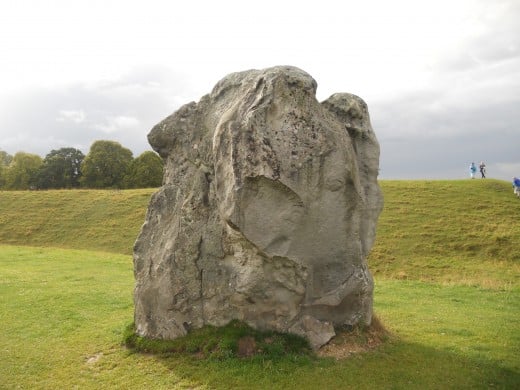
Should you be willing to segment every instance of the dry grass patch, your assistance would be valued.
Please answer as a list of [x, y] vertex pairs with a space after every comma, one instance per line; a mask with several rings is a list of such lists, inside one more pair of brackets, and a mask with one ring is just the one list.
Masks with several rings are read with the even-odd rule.
[[352, 329], [345, 329], [337, 331], [337, 334], [324, 346], [316, 354], [321, 357], [331, 357], [337, 360], [344, 359], [356, 354], [370, 351], [380, 346], [390, 339], [391, 334], [377, 317], [373, 316], [371, 325], [367, 327], [363, 327], [357, 326]]

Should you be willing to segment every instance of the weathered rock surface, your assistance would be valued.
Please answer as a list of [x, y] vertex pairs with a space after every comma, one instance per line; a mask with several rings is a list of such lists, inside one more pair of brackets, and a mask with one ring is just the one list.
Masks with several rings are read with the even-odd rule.
[[172, 339], [207, 324], [221, 326], [233, 319], [243, 320], [255, 328], [297, 333], [307, 337], [315, 349], [324, 344], [334, 335], [334, 327], [371, 322], [373, 281], [365, 259], [374, 242], [376, 225], [383, 201], [378, 184], [379, 146], [371, 127], [366, 104], [359, 97], [349, 94], [335, 94], [321, 104], [315, 98], [317, 84], [311, 76], [297, 68], [285, 66], [230, 74], [216, 84], [212, 92], [196, 103], [189, 103], [154, 127], [148, 136], [150, 144], [166, 161], [163, 187], [152, 197], [144, 225], [134, 247], [135, 289], [135, 323], [138, 334], [153, 338]]

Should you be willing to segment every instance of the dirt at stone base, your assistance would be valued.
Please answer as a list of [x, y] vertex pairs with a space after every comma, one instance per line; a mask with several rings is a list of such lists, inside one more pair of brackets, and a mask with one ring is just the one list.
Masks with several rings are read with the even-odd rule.
[[347, 358], [355, 354], [369, 351], [375, 349], [380, 346], [391, 338], [391, 334], [384, 327], [377, 317], [374, 317], [370, 326], [364, 329], [358, 327], [348, 330], [348, 329], [337, 331], [335, 336], [325, 345], [316, 352], [319, 357], [331, 357], [338, 360]]

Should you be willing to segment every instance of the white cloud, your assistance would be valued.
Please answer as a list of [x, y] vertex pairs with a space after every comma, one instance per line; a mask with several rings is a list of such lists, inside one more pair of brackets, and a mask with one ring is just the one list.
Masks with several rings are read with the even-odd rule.
[[60, 110], [57, 118], [55, 119], [59, 122], [70, 122], [68, 121], [78, 124], [84, 122], [86, 118], [85, 112], [82, 110]]
[[104, 132], [108, 134], [115, 133], [127, 130], [132, 130], [138, 128], [141, 122], [136, 118], [131, 116], [125, 116], [121, 115], [123, 116], [119, 116], [111, 117], [107, 118], [105, 123], [101, 124], [94, 125], [94, 129], [95, 128]]

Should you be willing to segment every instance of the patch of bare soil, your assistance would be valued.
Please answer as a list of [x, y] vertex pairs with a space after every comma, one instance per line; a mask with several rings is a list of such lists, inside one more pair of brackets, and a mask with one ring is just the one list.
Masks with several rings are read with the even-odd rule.
[[250, 336], [246, 336], [241, 338], [238, 340], [238, 346], [237, 355], [240, 357], [250, 357], [256, 354], [257, 350], [257, 346], [254, 338]]
[[102, 354], [104, 353], [100, 352], [87, 358], [86, 363], [90, 365], [96, 363], [104, 355]]
[[358, 327], [348, 330], [348, 329], [337, 331], [335, 336], [325, 345], [317, 351], [317, 355], [321, 357], [332, 357], [338, 360], [347, 358], [355, 354], [369, 351], [378, 347], [389, 339], [390, 333], [384, 327], [377, 317], [374, 316], [369, 327], [362, 328]]

